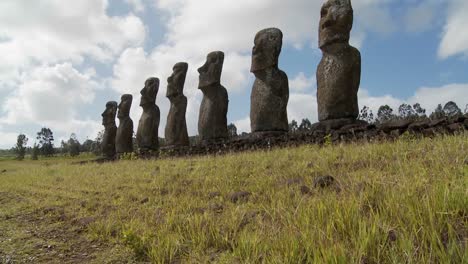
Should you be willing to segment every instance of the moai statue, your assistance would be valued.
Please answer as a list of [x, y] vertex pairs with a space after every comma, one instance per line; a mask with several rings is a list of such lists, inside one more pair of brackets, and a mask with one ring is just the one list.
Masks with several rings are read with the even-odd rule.
[[116, 150], [117, 154], [132, 153], [133, 151], [133, 122], [129, 115], [130, 114], [130, 110], [132, 103], [133, 98], [131, 94], [124, 94], [121, 98], [121, 102], [118, 106], [118, 112], [117, 116], [119, 120], [119, 125], [117, 129], [116, 142]]
[[145, 156], [154, 155], [158, 155], [156, 153], [159, 149], [159, 144], [158, 131], [160, 120], [160, 111], [157, 105], [155, 104], [160, 82], [158, 78], [153, 77], [146, 80], [144, 88], [140, 91], [141, 97], [140, 106], [144, 109], [140, 119], [136, 137], [137, 143], [139, 150], [140, 155]]
[[184, 96], [183, 91], [185, 81], [188, 68], [188, 64], [184, 62], [179, 62], [173, 68], [173, 73], [168, 79], [167, 93], [166, 97], [170, 100], [171, 104], [167, 119], [165, 130], [165, 135], [166, 145], [169, 147], [189, 146], [189, 139], [187, 129], [186, 120], [187, 98]]
[[202, 67], [198, 69], [199, 74], [199, 88], [203, 93], [203, 97], [200, 108], [199, 116], [198, 129], [200, 140], [205, 143], [207, 142], [221, 140], [228, 138], [227, 122], [228, 102], [229, 102], [227, 90], [220, 84], [220, 80], [224, 61], [224, 53], [220, 51], [216, 51], [208, 54], [206, 63]]
[[357, 93], [360, 85], [361, 65], [361, 59], [360, 52], [355, 48], [349, 45], [350, 34], [353, 22], [353, 10], [350, 0], [329, 0], [322, 6], [319, 30], [319, 47], [323, 53], [323, 57], [317, 69], [317, 91], [318, 111], [319, 121], [325, 124], [326, 127], [337, 128], [344, 125], [355, 123], [359, 113]]
[[106, 159], [115, 159], [116, 154], [116, 150], [115, 143], [117, 129], [115, 120], [117, 111], [117, 102], [113, 101], [107, 102], [105, 111], [102, 114], [102, 123], [105, 128], [102, 140], [102, 153]]
[[278, 68], [278, 61], [282, 46], [282, 42], [283, 34], [278, 28], [269, 28], [260, 31], [256, 34], [252, 54], [251, 72], [255, 75], [256, 79], [253, 86], [251, 94], [251, 107], [250, 111], [251, 127], [251, 132], [288, 132], [288, 127], [287, 107], [289, 96], [289, 90], [288, 77], [283, 71]]

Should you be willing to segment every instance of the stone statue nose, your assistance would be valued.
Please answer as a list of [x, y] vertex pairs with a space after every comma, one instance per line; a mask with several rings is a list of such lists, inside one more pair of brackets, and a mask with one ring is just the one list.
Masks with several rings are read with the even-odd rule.
[[322, 29], [324, 29], [328, 27], [333, 25], [334, 23], [334, 19], [329, 17], [328, 15], [325, 20], [322, 24]]
[[206, 63], [205, 65], [199, 68], [198, 67], [198, 71], [200, 74], [205, 72]]

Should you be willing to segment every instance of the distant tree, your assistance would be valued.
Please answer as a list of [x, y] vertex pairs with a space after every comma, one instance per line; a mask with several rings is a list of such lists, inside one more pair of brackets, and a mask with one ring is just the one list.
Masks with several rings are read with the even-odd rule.
[[464, 112], [464, 114], [468, 114], [468, 104], [466, 104]]
[[381, 123], [394, 119], [395, 117], [394, 113], [393, 115], [393, 110], [390, 106], [386, 105], [384, 105], [379, 107], [377, 115], [377, 122], [379, 123]]
[[199, 141], [199, 136], [190, 136], [189, 138], [189, 142], [191, 146], [196, 145]]
[[165, 138], [158, 137], [159, 146], [161, 146], [161, 147], [166, 145], [166, 142]]
[[361, 120], [366, 122], [371, 123], [374, 121], [374, 116], [372, 110], [370, 110], [370, 108], [366, 106], [364, 106], [361, 110], [359, 116], [358, 115], [358, 120]]
[[432, 114], [431, 112], [430, 119], [434, 120], [442, 118], [446, 116], [442, 106], [443, 105], [439, 104], [438, 105], [434, 111]]
[[54, 149], [53, 142], [54, 140], [53, 133], [50, 128], [46, 128], [44, 127], [37, 133], [37, 137], [36, 137], [39, 141], [39, 146], [41, 154], [45, 156], [52, 156], [54, 153]]
[[426, 109], [422, 108], [420, 104], [418, 103], [417, 103], [413, 105], [413, 108], [416, 114], [420, 117], [426, 117]]
[[312, 123], [308, 120], [310, 119], [304, 118], [306, 119], [302, 119], [301, 123], [298, 128], [298, 130], [303, 132], [310, 131], [312, 128]]
[[32, 149], [31, 158], [33, 160], [38, 160], [38, 156], [40, 151], [39, 148], [39, 147], [35, 142], [34, 145]]
[[68, 143], [63, 140], [61, 140], [60, 149], [58, 150], [60, 154], [61, 153], [63, 155], [64, 155], [68, 154], [69, 150], [69, 147]]
[[[138, 150], [138, 146], [135, 132], [133, 133], [132, 142], [133, 148], [135, 152]], [[190, 136], [189, 138], [189, 142], [191, 142]]]
[[233, 138], [238, 136], [237, 131], [237, 127], [232, 123], [230, 124], [229, 124], [227, 128], [228, 130], [228, 134], [230, 138]]
[[80, 150], [82, 152], [92, 152], [92, 148], [94, 141], [90, 139], [86, 139], [81, 145]]
[[[95, 155], [99, 156], [103, 153], [102, 152], [101, 146], [104, 133], [104, 130], [103, 130], [99, 132], [93, 143], [92, 150], [92, 151]], [[134, 142], [136, 142], [135, 140]]]
[[19, 134], [17, 138], [17, 142], [14, 148], [14, 152], [16, 153], [16, 159], [19, 160], [23, 160], [25, 156], [26, 152], [26, 147], [28, 140], [28, 138], [23, 134]]
[[450, 101], [444, 106], [443, 110], [446, 116], [449, 117], [456, 117], [462, 115], [462, 111], [461, 110], [454, 101]]
[[289, 129], [289, 132], [292, 132], [293, 133], [297, 131], [298, 129], [298, 124], [296, 120], [292, 120], [290, 124], [288, 125]]
[[414, 119], [416, 115], [416, 113], [413, 109], [411, 105], [403, 103], [403, 104], [400, 105], [398, 111], [399, 118], [407, 120], [412, 119]]
[[68, 152], [71, 157], [74, 157], [79, 155], [80, 153], [80, 143], [77, 138], [76, 134], [72, 133], [67, 143], [68, 147]]

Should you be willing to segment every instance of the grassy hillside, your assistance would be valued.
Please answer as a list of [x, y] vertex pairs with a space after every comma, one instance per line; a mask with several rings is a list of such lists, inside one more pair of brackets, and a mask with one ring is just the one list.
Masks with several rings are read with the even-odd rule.
[[[0, 261], [28, 261], [36, 263], [106, 263], [124, 263], [144, 261], [161, 263], [468, 263], [468, 134], [458, 136], [420, 139], [405, 138], [395, 142], [372, 144], [358, 144], [320, 147], [313, 146], [213, 157], [203, 157], [149, 161], [136, 160], [105, 164], [72, 165], [70, 160], [24, 161], [0, 161]], [[337, 179], [333, 185], [325, 188], [313, 187], [316, 177], [330, 175]]]

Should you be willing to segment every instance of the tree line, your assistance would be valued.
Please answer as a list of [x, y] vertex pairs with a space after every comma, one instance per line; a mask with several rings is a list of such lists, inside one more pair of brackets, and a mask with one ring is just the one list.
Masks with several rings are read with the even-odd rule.
[[71, 134], [70, 138], [66, 141], [62, 140], [59, 147], [54, 147], [54, 136], [52, 131], [50, 128], [44, 127], [36, 134], [36, 141], [31, 148], [26, 146], [29, 140], [25, 134], [18, 135], [16, 145], [9, 151], [14, 153], [17, 160], [23, 160], [28, 153], [30, 155], [32, 160], [37, 160], [39, 156], [48, 157], [56, 155], [60, 155], [64, 156], [67, 155], [72, 157], [77, 156], [82, 152], [93, 153], [97, 155], [101, 155], [101, 144], [103, 132], [99, 132], [95, 140], [88, 139], [81, 143], [79, 141], [75, 133]]
[[[376, 116], [369, 107], [365, 106], [361, 109], [358, 119], [369, 123], [378, 125], [387, 122], [401, 120], [417, 121], [430, 120], [435, 120], [443, 118], [454, 118], [468, 113], [468, 103], [465, 107], [464, 111], [461, 110], [455, 102], [451, 101], [442, 106], [440, 103], [431, 114], [427, 115], [426, 110], [418, 103], [412, 105], [404, 103], [400, 105], [396, 112], [388, 105], [383, 105], [379, 107]], [[295, 133], [296, 132], [306, 132], [312, 130], [312, 123], [307, 118], [302, 120], [300, 124], [295, 120], [292, 120], [289, 124], [289, 132]]]
[[[37, 160], [39, 156], [50, 157], [56, 155], [68, 155], [72, 157], [77, 156], [83, 152], [92, 153], [98, 156], [101, 155], [101, 144], [104, 131], [99, 132], [97, 136], [94, 140], [88, 139], [81, 144], [73, 132], [67, 141], [61, 141], [59, 147], [54, 147], [54, 137], [51, 129], [44, 127], [36, 135], [36, 141], [31, 148], [26, 146], [29, 140], [25, 134], [18, 135], [16, 145], [9, 151], [15, 153], [16, 159], [23, 160], [27, 154], [30, 154], [32, 160]], [[400, 120], [409, 120], [413, 121], [434, 120], [444, 118], [453, 118], [468, 113], [468, 103], [463, 111], [459, 108], [455, 102], [450, 101], [443, 106], [440, 103], [430, 115], [426, 115], [426, 110], [418, 103], [411, 105], [405, 103], [399, 106], [397, 111], [386, 105], [379, 106], [376, 117], [369, 107], [365, 106], [361, 109], [358, 119], [365, 121], [371, 124], [379, 124], [391, 121]], [[299, 124], [296, 120], [292, 120], [289, 124], [289, 132], [295, 133], [300, 132], [306, 132], [312, 130], [312, 124], [309, 119], [305, 118]], [[228, 125], [228, 130], [230, 138], [248, 135], [245, 132], [239, 135], [237, 131], [237, 127], [232, 123]], [[198, 136], [192, 136], [189, 141], [192, 145], [198, 143]], [[160, 137], [160, 144], [164, 147], [164, 139]], [[135, 137], [134, 139], [134, 148], [137, 149]]]
[[[32, 160], [38, 160], [39, 156], [50, 157], [55, 155], [68, 156], [74, 157], [80, 155], [80, 153], [91, 153], [97, 156], [102, 155], [101, 144], [104, 131], [100, 131], [94, 140], [88, 139], [81, 144], [75, 133], [72, 133], [69, 139], [65, 141], [61, 141], [58, 147], [54, 147], [54, 136], [52, 131], [50, 128], [44, 127], [37, 133], [35, 142], [32, 147], [28, 147], [27, 144], [29, 140], [25, 134], [18, 135], [16, 145], [5, 154], [14, 153], [17, 160], [23, 160], [28, 155], [30, 155]], [[228, 131], [231, 138], [238, 136], [236, 126], [233, 124], [228, 124]], [[196, 144], [198, 141], [198, 136], [193, 136], [189, 138], [192, 145]], [[164, 147], [165, 142], [164, 138], [159, 138], [160, 145]], [[137, 149], [135, 134], [133, 139], [134, 149]]]

